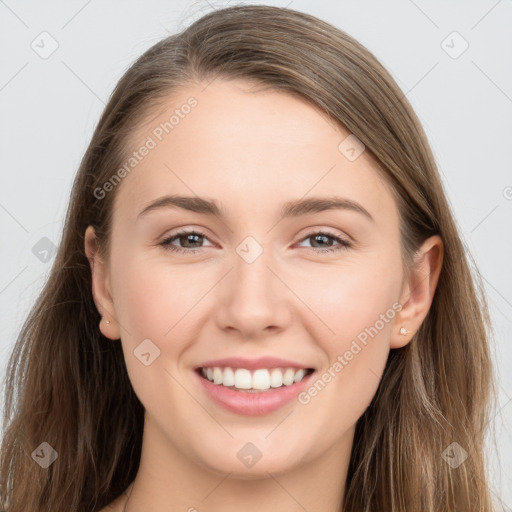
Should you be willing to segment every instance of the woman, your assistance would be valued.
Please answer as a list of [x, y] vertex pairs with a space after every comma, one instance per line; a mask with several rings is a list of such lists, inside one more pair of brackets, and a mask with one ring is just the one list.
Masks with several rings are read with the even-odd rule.
[[246, 510], [371, 511], [492, 511], [486, 480], [483, 444], [492, 387], [486, 297], [476, 288], [426, 137], [406, 98], [381, 64], [354, 39], [323, 21], [293, 10], [266, 6], [240, 6], [215, 11], [149, 49], [123, 76], [108, 103], [77, 174], [59, 250], [50, 278], [23, 328], [10, 361], [1, 470], [1, 504], [5, 512], [38, 511]]

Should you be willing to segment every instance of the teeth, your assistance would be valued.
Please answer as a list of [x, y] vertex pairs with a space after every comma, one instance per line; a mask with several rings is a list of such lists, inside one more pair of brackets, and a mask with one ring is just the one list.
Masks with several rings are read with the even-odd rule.
[[214, 384], [221, 384], [223, 379], [223, 374], [222, 369], [218, 367], [214, 367], [213, 370], [213, 380]]
[[287, 386], [288, 386], [294, 383], [295, 372], [292, 368], [288, 368], [284, 373], [283, 378], [283, 384]]
[[272, 369], [270, 376], [270, 386], [274, 388], [281, 387], [283, 383], [283, 374], [281, 370], [279, 369]]
[[295, 374], [294, 378], [294, 382], [300, 382], [303, 378], [305, 376], [306, 370], [304, 369], [299, 369]]
[[219, 367], [210, 367], [200, 369], [203, 376], [215, 384], [242, 390], [267, 390], [284, 386], [289, 386], [302, 380], [307, 373], [306, 369], [283, 368], [263, 369], [258, 369], [251, 372], [250, 370], [241, 368], [235, 369], [228, 367], [223, 368]]
[[234, 386], [238, 389], [251, 389], [252, 385], [252, 381], [251, 372], [246, 369], [237, 369], [234, 374]]
[[270, 388], [270, 375], [268, 370], [264, 369], [259, 369], [254, 372], [252, 379], [252, 389], [265, 390]]
[[227, 386], [234, 386], [235, 380], [235, 375], [232, 369], [228, 367], [224, 369], [222, 380], [222, 385]]

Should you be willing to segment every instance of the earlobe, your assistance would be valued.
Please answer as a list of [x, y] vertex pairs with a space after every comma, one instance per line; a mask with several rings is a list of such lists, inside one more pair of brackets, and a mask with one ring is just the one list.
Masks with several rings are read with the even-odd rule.
[[115, 310], [109, 283], [109, 270], [99, 251], [94, 229], [92, 226], [88, 226], [85, 233], [84, 240], [84, 249], [91, 268], [91, 290], [96, 307], [102, 318], [99, 325], [100, 330], [105, 337], [115, 340], [120, 339], [120, 333], [118, 324], [116, 320]]
[[441, 271], [443, 259], [443, 241], [437, 234], [426, 240], [418, 251], [407, 281], [403, 284], [400, 302], [403, 306], [396, 317], [394, 330], [391, 336], [390, 348], [400, 348], [408, 344], [419, 329], [430, 309], [438, 282]]

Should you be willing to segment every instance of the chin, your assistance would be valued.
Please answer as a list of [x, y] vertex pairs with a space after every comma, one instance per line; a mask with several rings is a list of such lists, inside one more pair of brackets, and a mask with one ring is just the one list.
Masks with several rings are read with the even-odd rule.
[[[255, 439], [254, 444], [250, 442], [240, 442], [230, 443], [222, 449], [221, 453], [213, 452], [197, 454], [202, 458], [201, 464], [210, 471], [223, 476], [230, 474], [231, 479], [248, 480], [265, 479], [269, 477], [269, 473], [273, 475], [285, 474], [299, 468], [306, 458], [306, 454], [300, 455], [291, 445], [280, 450], [275, 447], [269, 446], [268, 439], [265, 447]], [[290, 454], [288, 449], [292, 449]]]

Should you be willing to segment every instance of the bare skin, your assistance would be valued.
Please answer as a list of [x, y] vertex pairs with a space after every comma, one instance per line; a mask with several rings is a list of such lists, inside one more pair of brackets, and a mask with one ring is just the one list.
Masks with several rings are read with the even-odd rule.
[[[110, 254], [104, 262], [97, 251], [93, 227], [86, 230], [85, 249], [93, 270], [93, 295], [101, 315], [100, 331], [114, 342], [122, 345], [131, 382], [146, 411], [141, 465], [132, 487], [103, 512], [155, 511], [262, 512], [276, 510], [338, 512], [343, 495], [355, 425], [376, 393], [389, 351], [408, 344], [428, 313], [442, 265], [442, 241], [437, 235], [426, 240], [418, 253], [415, 270], [407, 281], [401, 269], [398, 209], [375, 161], [367, 151], [351, 162], [337, 148], [348, 134], [307, 102], [282, 92], [258, 91], [249, 82], [216, 80], [210, 84], [192, 84], [168, 100], [168, 110], [137, 128], [134, 146], [139, 147], [154, 128], [193, 95], [199, 104], [177, 124], [117, 187]], [[193, 368], [207, 360], [235, 356], [254, 358], [265, 355], [295, 360], [315, 369], [318, 378], [351, 348], [351, 344], [367, 327], [384, 324], [307, 405], [296, 400], [269, 414], [249, 417], [226, 410], [211, 401], [201, 387]], [[333, 209], [280, 219], [281, 208], [286, 201], [335, 195], [357, 202], [374, 218], [350, 209]], [[137, 217], [148, 204], [167, 193], [213, 199], [225, 212], [225, 218], [165, 206]], [[132, 352], [147, 337], [160, 349], [160, 356], [147, 367]], [[249, 264], [235, 249], [250, 235], [264, 252]], [[250, 468], [241, 463], [236, 453], [249, 441], [259, 448], [262, 458]], [[184, 228], [203, 231], [205, 238], [176, 237], [170, 244], [188, 253], [173, 252], [159, 244]], [[351, 242], [350, 248], [342, 247], [332, 236]], [[399, 332], [403, 325], [409, 332], [405, 336]], [[328, 239], [314, 235], [326, 231]], [[386, 322], [376, 323], [387, 312]]]

